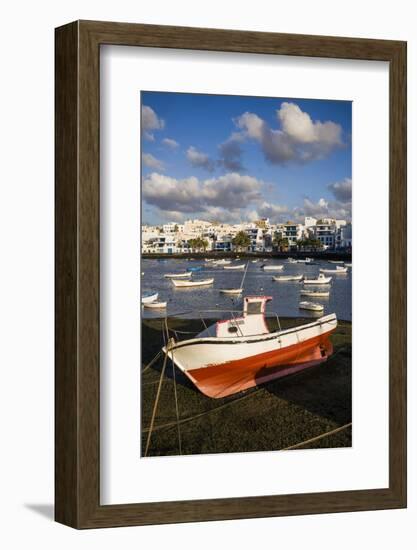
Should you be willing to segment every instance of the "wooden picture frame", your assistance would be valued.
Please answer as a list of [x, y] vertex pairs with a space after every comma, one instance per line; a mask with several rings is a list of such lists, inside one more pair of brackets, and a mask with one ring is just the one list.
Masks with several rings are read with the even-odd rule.
[[[55, 335], [56, 355], [56, 444], [56, 488], [55, 521], [77, 528], [91, 528], [276, 516], [401, 508], [406, 507], [406, 42], [268, 33], [87, 21], [77, 21], [56, 29], [56, 331]], [[389, 292], [389, 488], [317, 493], [116, 505], [100, 505], [99, 490], [100, 484], [99, 449], [100, 441], [99, 268], [99, 66], [100, 46], [107, 44], [150, 47], [381, 61], [389, 62], [390, 109], [389, 160], [390, 237], [395, 239], [395, 247], [390, 247]]]

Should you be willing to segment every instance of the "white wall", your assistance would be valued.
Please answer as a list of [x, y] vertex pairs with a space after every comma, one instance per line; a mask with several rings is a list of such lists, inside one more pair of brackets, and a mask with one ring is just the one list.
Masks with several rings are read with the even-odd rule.
[[[255, 3], [229, 2], [217, 0], [202, 3], [182, 0], [145, 2], [96, 0], [49, 2], [10, 1], [2, 4], [0, 114], [1, 143], [0, 184], [6, 195], [0, 202], [0, 325], [1, 382], [0, 387], [0, 463], [0, 544], [6, 549], [31, 547], [47, 549], [102, 548], [135, 548], [141, 543], [157, 549], [163, 545], [170, 548], [225, 548], [228, 544], [245, 548], [277, 547], [339, 549], [362, 548], [369, 544], [380, 549], [416, 548], [417, 488], [416, 470], [417, 414], [416, 338], [412, 338], [409, 355], [409, 510], [199, 524], [77, 532], [52, 522], [53, 482], [53, 155], [54, 27], [76, 19], [90, 19], [303, 33], [409, 40], [409, 175], [410, 235], [417, 235], [416, 149], [417, 41], [413, 3], [405, 0], [372, 2], [299, 1], [282, 3], [259, 0]], [[410, 246], [409, 299], [410, 335], [416, 332], [416, 253]]]

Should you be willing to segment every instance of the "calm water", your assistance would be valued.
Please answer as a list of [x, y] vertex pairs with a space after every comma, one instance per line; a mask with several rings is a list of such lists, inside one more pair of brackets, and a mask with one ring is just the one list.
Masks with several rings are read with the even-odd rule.
[[[273, 275], [283, 275], [302, 274], [309, 278], [317, 278], [320, 268], [336, 269], [336, 265], [323, 260], [317, 260], [314, 265], [288, 263], [284, 260], [267, 260], [265, 265], [284, 264], [284, 270], [277, 272], [265, 272], [260, 266], [264, 263], [261, 259], [257, 264], [250, 262], [244, 283], [244, 294], [240, 297], [233, 297], [221, 294], [218, 289], [227, 288], [239, 288], [244, 272], [226, 270], [218, 266], [209, 267], [212, 264], [199, 260], [180, 260], [168, 258], [163, 260], [143, 259], [141, 267], [142, 275], [142, 294], [156, 290], [159, 294], [158, 300], [168, 302], [166, 310], [152, 310], [142, 307], [142, 315], [146, 318], [180, 314], [189, 318], [197, 315], [183, 313], [191, 311], [199, 313], [205, 310], [217, 309], [222, 310], [229, 309], [242, 310], [242, 296], [259, 294], [273, 296], [267, 307], [267, 313], [276, 313], [283, 317], [319, 317], [326, 314], [335, 312], [340, 320], [352, 320], [351, 290], [352, 286], [351, 271], [350, 266], [346, 275], [334, 275], [330, 285], [306, 286], [312, 290], [330, 290], [329, 298], [313, 298], [299, 295], [304, 285], [298, 281], [276, 282], [272, 280]], [[214, 282], [211, 286], [190, 288], [175, 288], [170, 279], [164, 278], [164, 274], [185, 272], [189, 267], [202, 266], [202, 271], [194, 272], [192, 279], [196, 280], [214, 277]], [[320, 314], [298, 309], [298, 303], [303, 300], [324, 304], [324, 311]], [[234, 260], [231, 265], [246, 263], [246, 260]]]

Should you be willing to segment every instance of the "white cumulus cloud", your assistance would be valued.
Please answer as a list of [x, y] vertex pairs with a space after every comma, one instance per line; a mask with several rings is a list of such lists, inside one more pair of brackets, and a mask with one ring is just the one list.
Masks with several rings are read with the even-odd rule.
[[143, 153], [142, 156], [142, 161], [145, 166], [153, 169], [163, 171], [165, 168], [163, 161], [160, 160], [153, 156], [152, 154], [148, 153]]
[[301, 110], [296, 103], [283, 102], [280, 108], [276, 111], [278, 128], [271, 128], [267, 122], [254, 113], [246, 112], [234, 119], [234, 123], [239, 129], [243, 138], [258, 141], [266, 159], [273, 164], [284, 164], [290, 162], [303, 163], [323, 158], [339, 147], [343, 146], [342, 127], [333, 121], [313, 121], [309, 114]]
[[162, 141], [162, 143], [171, 149], [176, 149], [179, 147], [179, 143], [173, 139], [169, 138], [164, 138]]
[[152, 108], [148, 106], [142, 104], [141, 115], [141, 120], [143, 136], [150, 141], [154, 141], [154, 137], [153, 130], [161, 130], [164, 128], [165, 124], [164, 120], [158, 117], [158, 116]]
[[193, 167], [197, 167], [202, 168], [210, 172], [214, 171], [215, 163], [207, 154], [197, 150], [194, 146], [190, 146], [187, 150], [186, 155], [187, 159]]
[[236, 173], [230, 173], [214, 178], [203, 180], [193, 177], [178, 179], [154, 172], [143, 177], [142, 188], [142, 195], [147, 204], [157, 207], [161, 210], [188, 213], [207, 213], [215, 216], [218, 208], [230, 213], [244, 210], [251, 204], [257, 204], [262, 198], [261, 191], [263, 186], [263, 182], [253, 177]]
[[261, 203], [257, 209], [258, 218], [269, 218], [272, 222], [276, 222], [280, 220], [285, 215], [289, 213], [289, 208], [284, 205], [275, 204], [264, 201], [265, 202]]
[[350, 201], [345, 202], [336, 200], [328, 200], [321, 198], [316, 202], [312, 201], [309, 197], [304, 198], [302, 207], [295, 208], [293, 211], [294, 218], [301, 222], [302, 222], [305, 216], [311, 216], [317, 218], [325, 218], [344, 219], [350, 221], [352, 216], [352, 206]]
[[346, 202], [351, 201], [352, 195], [352, 180], [349, 178], [345, 178], [344, 180], [332, 183], [327, 186], [337, 200]]

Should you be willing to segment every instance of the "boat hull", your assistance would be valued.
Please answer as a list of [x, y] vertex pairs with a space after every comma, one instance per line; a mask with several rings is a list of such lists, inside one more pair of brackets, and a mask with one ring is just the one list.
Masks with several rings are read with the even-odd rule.
[[172, 282], [176, 288], [182, 288], [197, 287], [210, 285], [214, 282], [214, 278], [203, 280], [199, 281], [195, 281], [181, 280], [172, 279]]
[[285, 376], [324, 362], [334, 352], [330, 337], [337, 325], [336, 317], [332, 315], [325, 322], [318, 321], [295, 330], [282, 331], [278, 333], [264, 335], [261, 339], [252, 338], [230, 342], [221, 341], [216, 343], [214, 338], [201, 339], [195, 343], [191, 340], [174, 345], [168, 355], [202, 393], [213, 398], [222, 398], [277, 378]]
[[326, 277], [328, 278], [318, 279], [304, 279], [304, 282], [303, 280], [304, 285], [326, 285], [331, 283], [332, 277]]
[[141, 303], [144, 304], [148, 304], [153, 302], [157, 300], [158, 298], [158, 293], [154, 293], [154, 294], [142, 297], [141, 299]]

